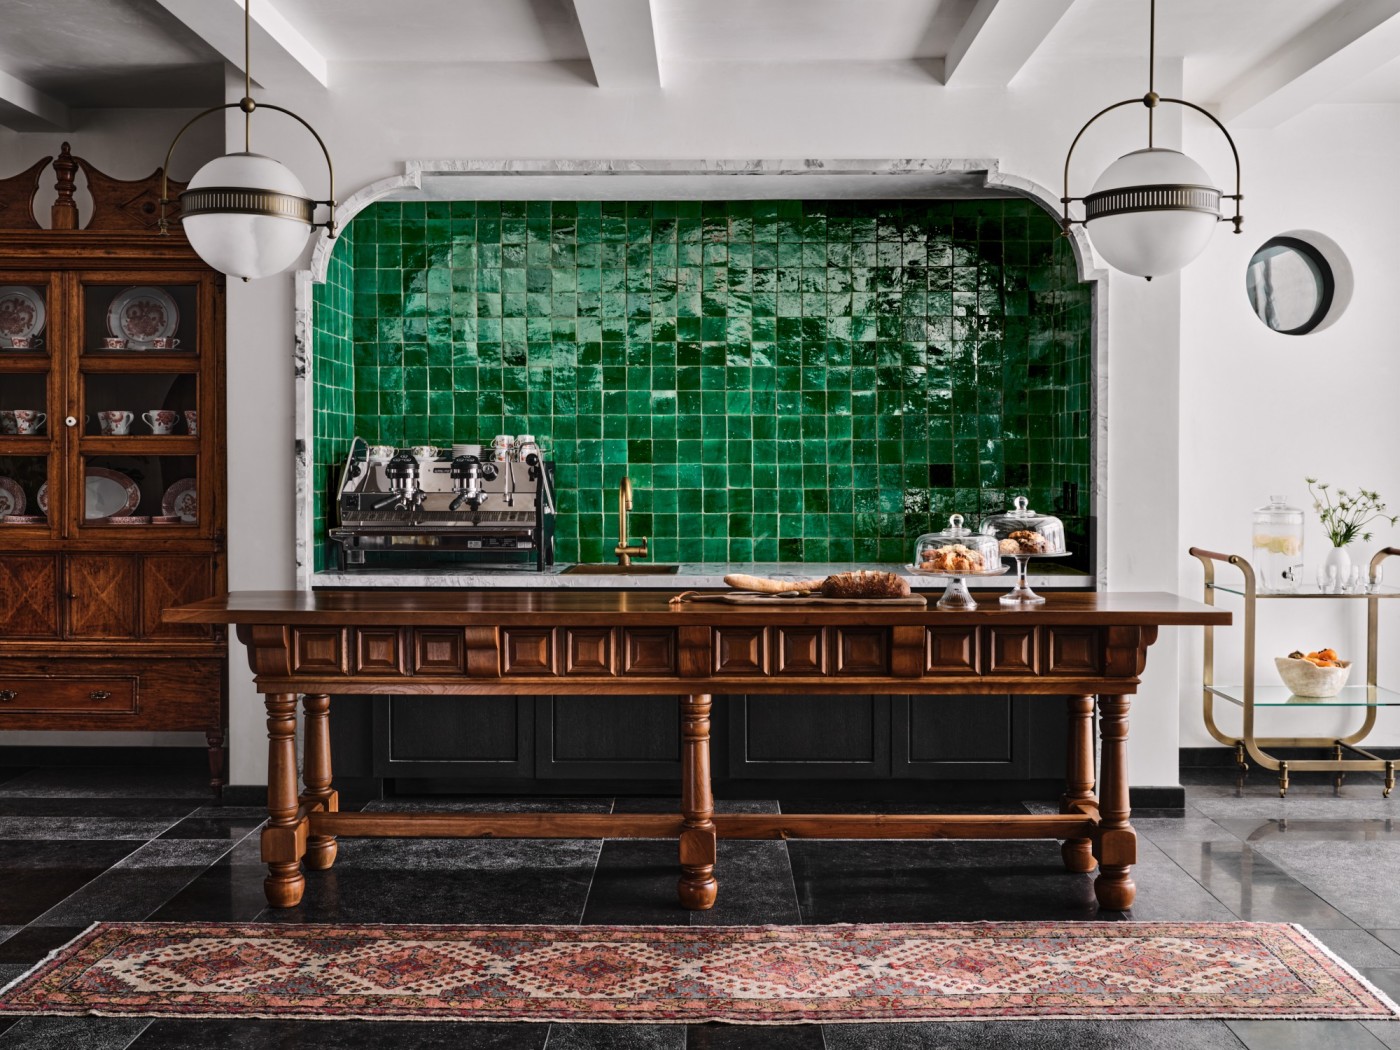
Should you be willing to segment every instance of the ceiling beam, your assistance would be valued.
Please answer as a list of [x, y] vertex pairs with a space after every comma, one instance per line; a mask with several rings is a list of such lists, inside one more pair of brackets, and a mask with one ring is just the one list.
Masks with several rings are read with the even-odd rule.
[[[271, 94], [326, 88], [329, 82], [327, 59], [267, 0], [260, 0], [252, 6], [251, 49], [250, 65], [255, 72], [254, 82]], [[244, 0], [157, 0], [160, 4], [223, 56], [227, 61], [242, 72], [244, 63]]]
[[1238, 127], [1274, 127], [1394, 59], [1400, 52], [1400, 0], [1359, 0], [1342, 4], [1223, 88], [1219, 102], [1219, 118]]
[[0, 125], [21, 132], [71, 130], [70, 112], [64, 104], [42, 93], [29, 84], [0, 69]]
[[655, 33], [649, 0], [573, 0], [598, 86], [602, 88], [660, 88], [660, 74]]
[[1075, 0], [978, 0], [967, 21], [956, 37], [944, 61], [943, 83], [977, 87], [1004, 87], [1010, 84], [1054, 27], [1073, 4]]

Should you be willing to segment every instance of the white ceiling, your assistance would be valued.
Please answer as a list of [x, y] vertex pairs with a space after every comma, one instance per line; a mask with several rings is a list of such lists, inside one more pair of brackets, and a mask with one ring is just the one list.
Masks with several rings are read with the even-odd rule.
[[[590, 63], [598, 86], [633, 90], [663, 83], [669, 64], [825, 63], [839, 76], [840, 63], [918, 62], [932, 81], [999, 83], [1055, 78], [1064, 63], [1113, 58], [1146, 62], [1147, 0], [254, 0], [254, 72], [266, 86], [285, 74], [334, 92], [336, 75], [351, 75], [345, 64]], [[212, 105], [222, 101], [224, 60], [242, 61], [242, 0], [0, 0], [0, 126], [60, 126], [73, 108]], [[1400, 0], [1165, 0], [1158, 12], [1158, 56], [1184, 59], [1187, 97], [1218, 106], [1226, 120], [1277, 122], [1319, 101], [1400, 102]]]

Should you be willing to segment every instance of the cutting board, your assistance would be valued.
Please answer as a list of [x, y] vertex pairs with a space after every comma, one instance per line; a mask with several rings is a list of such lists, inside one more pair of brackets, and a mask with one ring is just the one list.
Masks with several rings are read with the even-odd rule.
[[923, 607], [927, 605], [926, 597], [918, 594], [897, 598], [866, 598], [862, 599], [830, 598], [809, 592], [788, 592], [784, 594], [739, 591], [717, 592], [695, 592], [687, 591], [671, 599], [671, 603], [714, 602], [738, 605], [858, 605], [892, 607]]

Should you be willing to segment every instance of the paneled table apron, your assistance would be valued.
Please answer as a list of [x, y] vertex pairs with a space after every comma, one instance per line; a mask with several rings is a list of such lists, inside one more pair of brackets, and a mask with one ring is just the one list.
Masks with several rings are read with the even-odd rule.
[[[1160, 626], [1229, 624], [1229, 613], [1163, 593], [1056, 594], [1038, 607], [1010, 611], [992, 603], [972, 611], [832, 606], [740, 607], [711, 603], [671, 605], [665, 592], [528, 591], [414, 592], [340, 591], [240, 592], [165, 611], [168, 622], [235, 624], [268, 711], [268, 825], [261, 835], [268, 902], [278, 908], [298, 904], [306, 884], [301, 869], [327, 870], [335, 860], [339, 837], [678, 838], [680, 858], [679, 900], [688, 909], [709, 909], [716, 899], [716, 838], [1061, 838], [1065, 866], [1076, 873], [1100, 869], [1094, 887], [1101, 908], [1119, 910], [1132, 905], [1135, 834], [1131, 826], [1126, 756], [1129, 704]], [[844, 693], [1068, 695], [1067, 783], [1059, 815], [810, 815], [714, 814], [710, 779], [709, 720], [712, 694]], [[679, 694], [682, 755], [680, 814], [505, 814], [339, 813], [332, 778], [329, 732], [330, 695], [651, 694]], [[304, 787], [298, 793], [294, 747], [297, 694], [304, 695]], [[1096, 795], [1092, 728], [1096, 697], [1101, 735], [1100, 790]]]

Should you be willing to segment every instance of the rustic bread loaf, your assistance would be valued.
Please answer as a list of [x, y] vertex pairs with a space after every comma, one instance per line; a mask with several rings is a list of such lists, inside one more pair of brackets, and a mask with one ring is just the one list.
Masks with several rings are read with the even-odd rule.
[[828, 576], [821, 584], [821, 593], [826, 598], [897, 598], [909, 596], [911, 592], [907, 581], [893, 572], [862, 570]]
[[723, 577], [726, 585], [739, 590], [763, 593], [779, 594], [795, 591], [812, 591], [820, 587], [823, 583], [822, 579], [783, 580], [761, 577], [744, 574], [730, 574]]

